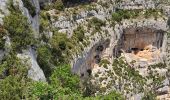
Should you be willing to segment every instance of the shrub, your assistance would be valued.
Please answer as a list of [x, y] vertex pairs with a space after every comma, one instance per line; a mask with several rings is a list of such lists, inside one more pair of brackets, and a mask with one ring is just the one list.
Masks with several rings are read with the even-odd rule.
[[50, 24], [49, 19], [50, 21], [50, 16], [47, 12], [43, 11], [41, 11], [40, 14], [40, 32], [43, 33], [43, 31], [48, 31], [49, 29]]
[[96, 72], [95, 77], [99, 77], [99, 76]]
[[1, 89], [0, 90], [1, 90], [0, 97], [2, 100], [17, 100], [22, 99], [29, 98], [28, 95], [28, 91], [29, 83], [26, 79], [22, 78], [24, 79], [19, 78], [16, 76], [10, 76], [0, 81], [0, 85]]
[[170, 18], [168, 18], [167, 24], [170, 28]]
[[94, 27], [96, 31], [97, 29], [97, 31], [101, 30], [101, 27], [106, 25], [106, 22], [99, 19], [95, 17], [93, 17], [93, 18], [89, 20], [88, 27]]
[[24, 5], [24, 7], [26, 7], [31, 15], [34, 16], [36, 15], [36, 9], [32, 4], [30, 0], [22, 0], [22, 1]]
[[58, 45], [61, 50], [66, 50], [66, 42], [64, 41], [59, 41], [59, 44]]
[[112, 21], [114, 22], [116, 22], [114, 21], [119, 22], [123, 19], [128, 19], [137, 17], [139, 14], [140, 10], [119, 10], [116, 12], [112, 13]]
[[67, 37], [67, 35], [63, 33], [56, 32], [53, 37], [50, 41], [50, 42], [52, 49], [52, 54], [54, 58], [56, 64], [59, 63], [66, 63], [64, 62], [68, 63], [71, 55], [70, 52], [69, 48], [70, 48], [69, 46], [73, 47], [71, 46], [73, 45]]
[[142, 99], [143, 100], [156, 100], [156, 96], [155, 93], [151, 92], [153, 91], [148, 91], [144, 96]]
[[53, 83], [57, 82], [58, 83], [64, 88], [69, 88], [65, 91], [70, 90], [75, 93], [79, 93], [79, 87], [80, 89], [79, 85], [79, 81], [80, 81], [78, 76], [77, 75], [73, 75], [71, 71], [71, 67], [69, 65], [64, 64], [57, 66], [53, 73], [53, 75], [51, 77], [51, 82]]
[[53, 67], [51, 63], [52, 63], [52, 57], [50, 49], [46, 46], [42, 46], [38, 48], [37, 53], [38, 54], [37, 59], [38, 63], [42, 69], [45, 74], [46, 77], [48, 78], [52, 73]]
[[109, 64], [111, 63], [106, 59], [104, 59], [100, 61], [99, 66], [105, 65], [105, 67]]
[[64, 10], [64, 5], [62, 1], [63, 0], [56, 0], [53, 6], [56, 10], [61, 10], [59, 11]]
[[[55, 92], [51, 85], [48, 84], [43, 82], [33, 82], [35, 83], [31, 84], [29, 95], [34, 97], [34, 99], [32, 100], [38, 99], [42, 100], [53, 99], [54, 94]], [[58, 85], [57, 83], [56, 85]]]
[[122, 18], [120, 14], [118, 13], [113, 13], [112, 16], [112, 20], [119, 22], [123, 19]]
[[4, 26], [5, 28], [8, 32], [12, 42], [12, 46], [14, 50], [19, 50], [27, 48], [27, 46], [33, 44], [35, 41], [33, 35], [33, 31], [32, 31], [30, 26], [27, 21], [27, 18], [21, 14], [16, 12], [12, 12], [10, 15], [5, 17], [4, 20]]
[[0, 49], [3, 49], [5, 44], [5, 40], [4, 37], [6, 34], [6, 32], [3, 26], [0, 25]]
[[23, 64], [20, 59], [17, 58], [15, 54], [11, 53], [9, 55], [5, 57], [0, 65], [0, 74], [4, 74], [4, 72], [6, 72], [3, 78], [2, 80], [1, 78], [0, 85], [1, 89], [0, 90], [0, 98], [4, 100], [16, 100], [21, 99], [28, 98], [28, 91], [29, 83], [31, 82], [27, 77], [27, 69], [26, 65]]
[[113, 91], [107, 95], [103, 97], [100, 98], [103, 100], [125, 100], [121, 94], [115, 91]]
[[149, 9], [145, 11], [144, 16], [147, 18], [152, 16], [156, 18], [159, 16], [159, 12], [162, 13], [162, 11], [157, 9]]
[[82, 26], [79, 26], [79, 28], [78, 26], [76, 30], [74, 30], [74, 34], [77, 39], [81, 42], [83, 42], [83, 40], [85, 37], [85, 31]]

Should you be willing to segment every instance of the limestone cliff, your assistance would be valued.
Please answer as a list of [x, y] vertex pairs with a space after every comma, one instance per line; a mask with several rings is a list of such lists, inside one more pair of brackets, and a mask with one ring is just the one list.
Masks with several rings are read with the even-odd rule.
[[[53, 0], [29, 0], [34, 8], [35, 11], [32, 15], [22, 0], [13, 0], [13, 5], [18, 7], [22, 14], [27, 17], [29, 23], [32, 27], [34, 33], [35, 39], [39, 40], [38, 45], [31, 45], [27, 50], [23, 50], [21, 53], [17, 53], [17, 56], [28, 64], [28, 77], [37, 81], [46, 81], [46, 79], [43, 71], [38, 64], [37, 60], [36, 47], [43, 45], [47, 45], [50, 49], [54, 49], [52, 44], [50, 40], [54, 38], [56, 33], [63, 33], [63, 36], [67, 36], [68, 40], [72, 40], [76, 30], [83, 28], [83, 41], [80, 35], [80, 41], [73, 42], [74, 43], [74, 50], [68, 50], [71, 52], [71, 56], [68, 61], [72, 67], [72, 72], [78, 74], [83, 80], [92, 75], [91, 82], [104, 91], [97, 90], [95, 94], [107, 94], [112, 90], [116, 90], [124, 94], [125, 98], [131, 100], [140, 100], [147, 91], [152, 91], [153, 88], [158, 94], [170, 92], [168, 88], [169, 84], [169, 76], [166, 74], [169, 72], [170, 62], [170, 51], [169, 24], [170, 8], [169, 4], [158, 0], [105, 0], [107, 1], [99, 0], [95, 2], [91, 2], [87, 5], [80, 5], [69, 6], [62, 11], [59, 11], [53, 8], [46, 9], [52, 4]], [[0, 0], [0, 24], [3, 24], [3, 18], [11, 13], [8, 9], [8, 0]], [[3, 59], [4, 55], [8, 53], [6, 49], [4, 50], [0, 50], [1, 53], [0, 58]], [[157, 86], [158, 83], [154, 83], [158, 76], [161, 81], [161, 85]], [[57, 59], [58, 55], [62, 55], [62, 52], [55, 52], [53, 56]], [[10, 45], [10, 41], [9, 37], [6, 37], [6, 43]], [[62, 42], [61, 51], [65, 51], [67, 47], [63, 46]], [[73, 48], [69, 44], [68, 48]], [[65, 55], [63, 56], [67, 56], [68, 52]], [[45, 41], [41, 38], [45, 38]], [[49, 40], [50, 42], [45, 42]]]
[[[37, 34], [35, 34], [37, 38], [39, 31], [39, 13], [40, 9], [39, 2], [36, 0], [32, 0], [33, 7], [34, 5], [36, 9], [36, 13], [35, 16], [31, 16], [31, 14], [29, 13], [27, 8], [25, 7], [24, 6], [22, 0], [13, 0], [13, 4], [16, 6], [18, 6], [22, 13], [22, 14], [28, 18], [28, 23], [30, 23], [31, 24], [33, 29]], [[30, 64], [30, 70], [28, 72], [28, 77], [32, 78], [34, 80], [38, 80], [43, 81], [47, 80], [45, 78], [45, 76], [42, 70], [39, 66], [36, 60], [36, 57], [35, 52], [34, 54], [31, 48], [29, 51], [29, 54], [28, 52], [24, 55], [29, 56], [31, 57], [25, 57], [31, 61], [28, 61], [28, 64]], [[0, 23], [3, 24], [3, 20], [4, 16], [5, 16], [9, 15], [10, 11], [8, 9], [8, 4], [11, 2], [7, 0], [1, 0], [0, 3], [0, 12], [1, 10], [0, 14], [1, 18], [0, 16]], [[4, 51], [3, 49], [1, 55], [3, 55], [3, 54], [8, 52], [9, 51], [9, 47]], [[11, 44], [10, 43], [10, 40], [9, 42], [7, 38], [6, 40], [7, 44]], [[3, 59], [3, 57], [0, 58]], [[25, 59], [24, 57], [23, 60]], [[9, 46], [11, 45], [7, 45]]]

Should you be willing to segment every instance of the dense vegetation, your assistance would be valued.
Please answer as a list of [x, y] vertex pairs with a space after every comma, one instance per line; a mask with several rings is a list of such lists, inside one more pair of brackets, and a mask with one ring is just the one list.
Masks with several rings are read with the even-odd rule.
[[31, 29], [30, 25], [28, 23], [27, 18], [18, 12], [12, 12], [10, 15], [4, 18], [4, 27], [8, 32], [8, 36], [10, 37], [12, 44], [12, 48], [15, 50], [19, 50], [27, 48], [27, 46], [33, 44], [34, 40], [33, 39], [33, 31]]
[[114, 26], [116, 22], [120, 22], [124, 19], [132, 19], [136, 18], [140, 15], [142, 17], [149, 18], [150, 17], [154, 17], [156, 20], [159, 16], [163, 16], [162, 10], [158, 9], [150, 9], [144, 10], [138, 9], [140, 10], [136, 9], [138, 10], [126, 10], [118, 9], [116, 12], [112, 13], [111, 25], [113, 25]]
[[0, 91], [0, 98], [4, 100], [17, 100], [23, 98], [27, 98], [29, 96], [28, 93], [28, 87], [31, 81], [31, 80], [27, 78], [27, 69], [26, 65], [23, 64], [20, 60], [21, 59], [18, 59], [14, 53], [10, 53], [9, 55], [5, 57], [0, 65], [0, 80], [1, 78], [0, 83], [1, 88]]

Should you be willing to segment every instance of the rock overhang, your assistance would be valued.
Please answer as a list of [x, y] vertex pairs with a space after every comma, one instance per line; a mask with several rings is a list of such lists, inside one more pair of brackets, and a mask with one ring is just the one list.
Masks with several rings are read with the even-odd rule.
[[113, 51], [113, 55], [116, 57], [120, 57], [121, 56], [125, 57], [126, 61], [130, 62], [134, 61], [138, 62], [137, 66], [143, 65], [141, 66], [146, 66], [165, 61], [164, 57], [165, 59], [166, 53], [165, 55], [166, 49], [167, 36], [166, 34], [168, 31], [167, 18], [165, 17], [161, 17], [163, 18], [153, 19], [155, 18], [145, 19], [138, 19], [126, 20], [122, 21], [122, 23], [115, 26], [115, 29], [118, 35], [117, 45], [115, 47]]
[[[119, 23], [117, 23], [114, 27], [114, 31], [109, 33], [110, 34], [109, 37], [107, 37], [110, 41], [108, 45], [100, 54], [100, 60], [103, 59], [108, 59], [108, 61], [112, 62], [114, 58], [120, 57], [120, 53], [119, 51], [123, 48], [119, 46], [122, 45], [123, 42], [122, 41], [124, 36], [129, 34], [133, 35], [137, 31], [138, 31], [143, 34], [143, 33], [147, 36], [145, 33], [149, 33], [151, 38], [153, 35], [155, 38], [153, 40], [148, 37], [146, 40], [149, 40], [149, 43], [143, 46], [141, 49], [145, 49], [144, 48], [149, 46], [153, 41], [160, 40], [159, 42], [160, 42], [158, 50], [159, 50], [161, 51], [160, 57], [163, 58], [164, 58], [166, 45], [166, 33], [167, 33], [169, 28], [167, 24], [167, 22], [168, 18], [164, 16], [156, 19], [154, 18], [149, 18], [147, 19], [143, 18], [139, 18], [133, 19], [123, 20]], [[96, 51], [94, 50], [93, 49], [98, 46], [97, 45], [101, 44], [103, 45], [105, 39], [101, 40], [94, 44], [93, 42], [93, 45], [86, 55], [87, 56], [79, 57], [75, 62], [73, 66], [73, 72], [78, 74], [81, 75], [81, 73], [88, 73], [85, 71], [89, 69], [93, 70], [93, 69], [96, 65], [96, 63], [90, 61], [95, 61], [96, 55], [94, 55]], [[160, 39], [156, 37], [159, 37], [155, 34], [153, 33], [157, 33], [160, 37], [161, 35]], [[139, 40], [143, 41], [143, 38], [140, 38]], [[158, 61], [160, 62], [164, 61], [162, 59]], [[140, 34], [137, 35], [139, 35], [138, 37], [140, 37]], [[151, 64], [155, 64], [153, 63], [148, 63]], [[135, 39], [137, 40], [139, 39], [137, 38]], [[129, 61], [133, 61], [133, 59]], [[160, 52], [158, 51], [155, 53]], [[159, 62], [157, 61], [156, 61], [157, 63]], [[90, 59], [89, 57], [90, 54]], [[160, 32], [160, 36], [159, 34]], [[129, 38], [128, 40], [130, 40]], [[156, 42], [155, 44], [157, 44]], [[134, 46], [133, 48], [135, 48]], [[144, 65], [146, 65], [145, 63]], [[140, 42], [139, 43], [140, 45]], [[132, 45], [133, 47], [133, 44]]]

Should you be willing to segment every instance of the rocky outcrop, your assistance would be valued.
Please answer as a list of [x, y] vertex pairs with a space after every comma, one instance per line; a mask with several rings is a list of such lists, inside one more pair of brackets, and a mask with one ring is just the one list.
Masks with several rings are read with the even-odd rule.
[[170, 36], [168, 36], [167, 43], [167, 56], [166, 54], [167, 58], [167, 64], [170, 69]]
[[[160, 45], [161, 47], [162, 55], [165, 55], [166, 49], [165, 51], [166, 45], [166, 39], [164, 39], [164, 35], [168, 29], [167, 22], [166, 24], [167, 20], [168, 19], [164, 20], [163, 18], [160, 18], [156, 20], [153, 18], [149, 18], [151, 19], [144, 19], [140, 20], [138, 19], [128, 20], [124, 20], [123, 19], [122, 24], [119, 24], [115, 25], [115, 27], [114, 31], [112, 30], [109, 31], [109, 37], [107, 37], [110, 41], [110, 43], [108, 47], [102, 52], [103, 57], [109, 58], [110, 61], [112, 61], [115, 56], [120, 55], [120, 49], [123, 49], [122, 46], [121, 46], [124, 41], [122, 36], [123, 36], [126, 29], [130, 28], [137, 29], [141, 27], [145, 27], [157, 30], [162, 30], [163, 33], [162, 32], [162, 38], [158, 35], [157, 39], [156, 36], [155, 39], [160, 40], [160, 37], [162, 41], [159, 42], [162, 43], [158, 46], [160, 49]], [[87, 47], [83, 53], [82, 54], [84, 55], [78, 57], [75, 61], [73, 65], [73, 71], [79, 73], [86, 73], [87, 69], [88, 69], [94, 68], [93, 67], [92, 65], [91, 68], [90, 68], [89, 63], [92, 64], [89, 62], [93, 60], [91, 58], [88, 62], [89, 57], [94, 59], [95, 57], [94, 52], [95, 54], [94, 48], [96, 48], [96, 46], [102, 43], [99, 37], [96, 33], [96, 36], [94, 37], [98, 37], [92, 42], [91, 40], [91, 44], [88, 46], [88, 50]], [[149, 41], [152, 39], [147, 39], [150, 33], [149, 32], [147, 37], [147, 33], [145, 37], [143, 37], [139, 36], [136, 42], [132, 41], [132, 43], [130, 44], [128, 43], [126, 44], [134, 46], [133, 42], [134, 43], [137, 43], [137, 41], [141, 39], [145, 39], [145, 42]], [[126, 39], [130, 41], [133, 39], [132, 37], [131, 37], [132, 39]], [[158, 33], [161, 32], [161, 31], [158, 31]], [[154, 35], [157, 36], [156, 34]], [[144, 36], [143, 34], [142, 36]]]
[[40, 6], [38, 1], [36, 0], [31, 0], [32, 4], [35, 8], [36, 14], [33, 16], [31, 15], [26, 7], [24, 7], [24, 5], [22, 1], [23, 0], [13, 0], [14, 4], [14, 5], [19, 6], [19, 8], [22, 12], [22, 14], [26, 16], [28, 18], [28, 22], [32, 25], [32, 27], [34, 30], [35, 31], [38, 33], [39, 33], [39, 18]]
[[[42, 70], [38, 64], [36, 58], [36, 54], [34, 50], [32, 49], [28, 49], [30, 50], [27, 50], [23, 53], [22, 54], [18, 54], [18, 57], [22, 59], [24, 61], [28, 59], [28, 61], [26, 61], [29, 68], [28, 73], [28, 77], [34, 80], [39, 81], [46, 81], [45, 75], [44, 74]], [[36, 12], [35, 16], [31, 16], [29, 13], [28, 9], [25, 7], [24, 6], [22, 0], [13, 0], [13, 4], [16, 6], [18, 6], [22, 13], [22, 14], [28, 18], [28, 23], [32, 25], [32, 29], [38, 34], [35, 34], [35, 37], [38, 37], [39, 29], [39, 13], [40, 9], [39, 2], [38, 0], [31, 0], [32, 4], [35, 8]], [[3, 24], [3, 17], [9, 14], [10, 12], [8, 10], [8, 0], [0, 0], [0, 24]], [[4, 50], [0, 50], [1, 53], [0, 58], [2, 60], [4, 56], [4, 55], [8, 53], [10, 49], [10, 40], [8, 36], [6, 39], [6, 47], [7, 47], [4, 52]]]
[[123, 0], [119, 3], [118, 8], [121, 9], [125, 9], [129, 10], [136, 9], [154, 9], [156, 4], [156, 1], [150, 0], [145, 1], [141, 0]]
[[[57, 20], [53, 20], [53, 25], [54, 27], [59, 29], [59, 32], [63, 32], [68, 34], [70, 37], [72, 34], [74, 29], [77, 28], [78, 25], [82, 24], [86, 24], [88, 19], [93, 18], [91, 17], [96, 17], [102, 20], [105, 20], [111, 18], [111, 14], [114, 10], [115, 9], [114, 7], [114, 3], [110, 3], [109, 6], [108, 8], [102, 7], [102, 5], [93, 5], [95, 6], [89, 5], [90, 8], [92, 6], [92, 8], [91, 10], [85, 9], [83, 9], [79, 8], [81, 9], [75, 12], [77, 13], [75, 13], [71, 11], [75, 9], [66, 9], [64, 14], [62, 14], [58, 15], [58, 19]], [[51, 11], [48, 12], [52, 15], [55, 11], [51, 10]], [[111, 2], [111, 1], [113, 2], [114, 0], [109, 1]]]
[[9, 12], [7, 8], [7, 1], [9, 0], [0, 0], [0, 24], [3, 24], [3, 17], [8, 14], [9, 14]]
[[[62, 12], [58, 14], [54, 9], [49, 11], [51, 21], [50, 25], [55, 29], [59, 29], [59, 32], [67, 33], [68, 37], [71, 37], [74, 29], [81, 25], [88, 31], [84, 34], [88, 37], [89, 44], [85, 47], [84, 45], [83, 51], [79, 53], [73, 53], [72, 67], [72, 71], [82, 76], [88, 76], [90, 73], [94, 75], [100, 71], [101, 74], [99, 76], [103, 77], [107, 76], [106, 80], [102, 81], [102, 86], [107, 86], [104, 83], [115, 80], [115, 84], [111, 88], [119, 91], [125, 94], [128, 99], [133, 95], [134, 99], [137, 100], [141, 99], [144, 93], [140, 93], [137, 89], [134, 88], [140, 87], [138, 83], [134, 83], [129, 79], [122, 78], [115, 74], [112, 64], [113, 59], [121, 56], [121, 49], [127, 52], [129, 48], [137, 48], [142, 49], [151, 44], [155, 46], [160, 52], [160, 56], [161, 60], [157, 60], [153, 63], [149, 64], [145, 61], [141, 61], [138, 65], [142, 65], [139, 69], [136, 65], [135, 67], [143, 77], [148, 75], [148, 71], [147, 67], [152, 64], [162, 62], [162, 58], [164, 61], [164, 55], [167, 55], [167, 65], [169, 65], [170, 59], [170, 48], [169, 36], [167, 40], [166, 32], [167, 32], [169, 28], [167, 24], [167, 17], [163, 16], [160, 18], [153, 18], [155, 17], [147, 18], [141, 17], [132, 19], [124, 20], [118, 23], [113, 26], [110, 25], [111, 23], [112, 12], [116, 11], [120, 9], [127, 10], [133, 10], [154, 9], [159, 8], [163, 9], [164, 13], [169, 16], [170, 14], [169, 12], [170, 10], [168, 5], [160, 5], [157, 1], [149, 0], [122, 0], [122, 2], [115, 2], [115, 0], [110, 0], [106, 1], [100, 0], [93, 5], [87, 6], [91, 9], [82, 8], [78, 9], [70, 8], [66, 8], [64, 13]], [[31, 48], [17, 55], [20, 58], [27, 64], [29, 69], [28, 73], [28, 77], [34, 80], [39, 81], [46, 81], [45, 75], [40, 67], [37, 62], [36, 57], [36, 52]], [[14, 5], [17, 5], [24, 15], [28, 18], [28, 22], [32, 25], [32, 27], [37, 34], [36, 35], [38, 38], [39, 28], [39, 19], [40, 5], [51, 2], [51, 0], [30, 0], [32, 4], [35, 8], [36, 12], [35, 16], [31, 15], [26, 7], [24, 7], [22, 0], [14, 0]], [[106, 22], [106, 25], [101, 27], [101, 30], [92, 35], [91, 34], [93, 30], [87, 28], [88, 21], [94, 17]], [[0, 23], [3, 24], [2, 18], [10, 12], [7, 9], [7, 0], [0, 0]], [[167, 69], [161, 69], [157, 68], [153, 71], [157, 71], [161, 76], [166, 76]], [[104, 67], [99, 65], [100, 61], [104, 59], [111, 63]], [[135, 90], [128, 93], [123, 89], [127, 84], [128, 82], [128, 87]], [[163, 86], [166, 86], [157, 90], [159, 92], [168, 92], [166, 87], [169, 83]], [[134, 59], [123, 56], [127, 59], [124, 61], [133, 61]], [[5, 53], [0, 51], [0, 59]], [[53, 32], [49, 30], [50, 35], [49, 36], [51, 39]], [[99, 1], [108, 4], [103, 6]], [[98, 78], [96, 78], [96, 82], [100, 83]], [[111, 77], [110, 72], [115, 77]], [[152, 79], [147, 81], [152, 82]], [[147, 88], [151, 90], [151, 87]], [[133, 92], [138, 91], [138, 93]]]
[[22, 60], [24, 64], [26, 64], [29, 70], [28, 71], [28, 77], [36, 81], [41, 81], [45, 82], [46, 80], [45, 76], [42, 70], [38, 64], [36, 59], [36, 55], [35, 57], [36, 53], [35, 52], [31, 47], [30, 49], [23, 52], [24, 53], [17, 54], [17, 58], [18, 57]]

